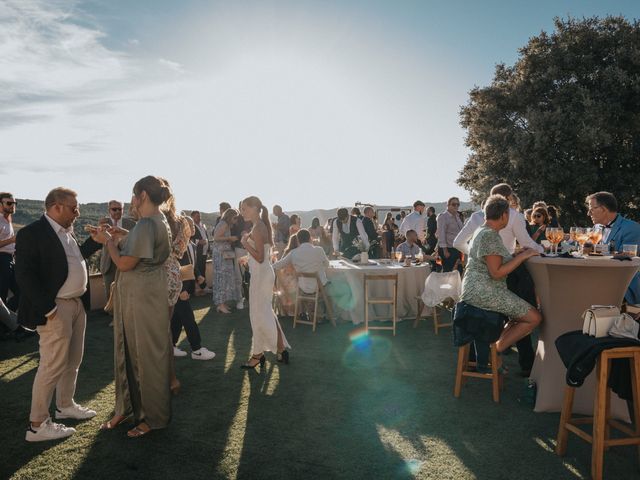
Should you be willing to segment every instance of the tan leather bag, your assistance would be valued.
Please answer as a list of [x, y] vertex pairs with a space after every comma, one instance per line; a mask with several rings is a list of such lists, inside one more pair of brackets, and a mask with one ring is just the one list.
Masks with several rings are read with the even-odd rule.
[[195, 280], [195, 275], [194, 268], [193, 264], [186, 264], [188, 265], [184, 265], [180, 266], [180, 273], [181, 279], [182, 281], [186, 281]]

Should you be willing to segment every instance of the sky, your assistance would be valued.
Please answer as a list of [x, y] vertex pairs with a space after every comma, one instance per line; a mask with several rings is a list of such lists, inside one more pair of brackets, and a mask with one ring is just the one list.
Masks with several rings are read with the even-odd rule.
[[353, 205], [356, 201], [385, 205], [409, 205], [416, 199], [435, 202], [457, 195], [465, 201], [470, 196], [455, 183], [468, 155], [458, 117], [472, 87], [488, 85], [497, 63], [512, 64], [530, 37], [553, 29], [553, 18], [615, 14], [640, 19], [640, 1], [562, 1], [558, 0], [340, 1], [70, 0], [0, 0], [0, 190], [12, 191], [17, 198], [42, 199], [51, 188], [63, 185], [78, 191], [80, 203], [130, 198], [134, 181], [150, 173], [170, 180], [180, 209], [215, 211], [220, 200], [236, 203], [248, 195], [258, 195], [266, 205], [280, 204], [288, 211]]

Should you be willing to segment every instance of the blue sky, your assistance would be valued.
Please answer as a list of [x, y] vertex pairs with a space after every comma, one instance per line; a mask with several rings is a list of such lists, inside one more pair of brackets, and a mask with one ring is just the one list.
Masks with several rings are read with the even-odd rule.
[[414, 200], [441, 201], [452, 195], [469, 196], [454, 183], [467, 155], [457, 114], [472, 87], [490, 82], [496, 62], [514, 63], [519, 48], [542, 30], [552, 30], [554, 17], [621, 14], [629, 18], [640, 18], [640, 2], [548, 1], [323, 1], [236, 1], [0, 0], [0, 190], [8, 189], [21, 198], [43, 198], [51, 187], [65, 185], [78, 190], [82, 202], [129, 198], [134, 180], [149, 173], [165, 176], [172, 182], [180, 208], [211, 210], [223, 199], [234, 203], [250, 193], [260, 196], [266, 204], [280, 203], [287, 209], [327, 208], [362, 201], [383, 204], [410, 204]]

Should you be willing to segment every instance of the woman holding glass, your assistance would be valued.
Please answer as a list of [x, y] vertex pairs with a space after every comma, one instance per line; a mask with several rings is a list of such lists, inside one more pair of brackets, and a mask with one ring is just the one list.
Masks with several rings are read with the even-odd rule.
[[97, 239], [106, 245], [107, 250], [119, 271], [114, 290], [115, 413], [114, 417], [100, 428], [109, 431], [122, 423], [128, 416], [133, 416], [136, 426], [128, 432], [128, 436], [134, 438], [148, 434], [151, 430], [165, 428], [170, 420], [171, 408], [170, 376], [172, 357], [171, 344], [169, 340], [170, 317], [168, 308], [167, 275], [164, 265], [171, 252], [171, 233], [166, 219], [159, 207], [171, 198], [171, 191], [162, 180], [153, 176], [147, 176], [138, 181], [133, 188], [132, 204], [138, 213], [139, 221], [128, 234], [121, 251], [117, 248], [115, 238], [105, 231], [100, 232]]

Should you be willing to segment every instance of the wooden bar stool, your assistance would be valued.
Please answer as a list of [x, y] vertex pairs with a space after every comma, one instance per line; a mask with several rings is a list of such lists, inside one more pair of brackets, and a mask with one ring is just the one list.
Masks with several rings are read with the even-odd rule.
[[[604, 450], [612, 446], [633, 445], [640, 445], [640, 347], [625, 347], [605, 350], [600, 354], [596, 369], [596, 393], [594, 401], [594, 417], [571, 418], [575, 391], [575, 387], [566, 386], [557, 440], [556, 453], [560, 456], [564, 456], [566, 452], [569, 432], [573, 433], [584, 440], [592, 444], [591, 475], [594, 480], [602, 480], [603, 468]], [[612, 418], [610, 411], [610, 401], [611, 391], [608, 385], [610, 370], [610, 363], [611, 359], [629, 359], [631, 369], [631, 381], [633, 396], [633, 417], [635, 425], [633, 429]], [[627, 435], [625, 439], [610, 439], [610, 431], [612, 427]], [[593, 423], [591, 436], [577, 425]]]
[[[365, 329], [368, 333], [369, 330], [392, 330], [394, 337], [396, 333], [397, 311], [398, 274], [379, 275], [371, 274], [365, 274], [364, 279], [365, 318]], [[369, 318], [369, 305], [380, 305], [384, 304], [392, 306], [392, 327], [383, 326], [369, 327], [370, 316]], [[392, 281], [393, 286], [392, 297], [370, 297], [370, 283], [374, 281]]]
[[492, 381], [492, 393], [494, 402], [500, 403], [500, 392], [503, 388], [503, 375], [499, 370], [500, 364], [497, 351], [494, 344], [490, 344], [490, 359], [491, 373], [481, 373], [474, 371], [468, 371], [469, 367], [475, 367], [477, 363], [468, 361], [471, 344], [467, 344], [459, 347], [454, 392], [456, 398], [460, 397], [462, 387], [466, 382], [467, 378], [471, 377], [483, 379]]
[[[315, 332], [317, 324], [318, 303], [321, 297], [328, 315], [333, 326], [336, 326], [335, 318], [333, 313], [333, 309], [330, 301], [317, 273], [304, 273], [300, 272], [296, 273], [297, 279], [303, 278], [314, 279], [318, 285], [314, 293], [307, 293], [301, 290], [298, 285], [296, 296], [294, 314], [293, 328], [295, 328], [297, 323], [311, 325], [313, 326], [312, 331]], [[313, 302], [314, 308], [312, 320], [301, 320], [297, 317], [300, 312], [301, 302]]]
[[[432, 314], [427, 316], [433, 316], [434, 331], [437, 336], [440, 328], [452, 326], [452, 322], [447, 322], [439, 323], [438, 316], [438, 309], [452, 313], [452, 308], [450, 308], [444, 303], [442, 303], [433, 307], [432, 308]], [[414, 328], [416, 328], [422, 318], [422, 313], [425, 307], [424, 303], [421, 296], [417, 296], [417, 315], [413, 325]]]

